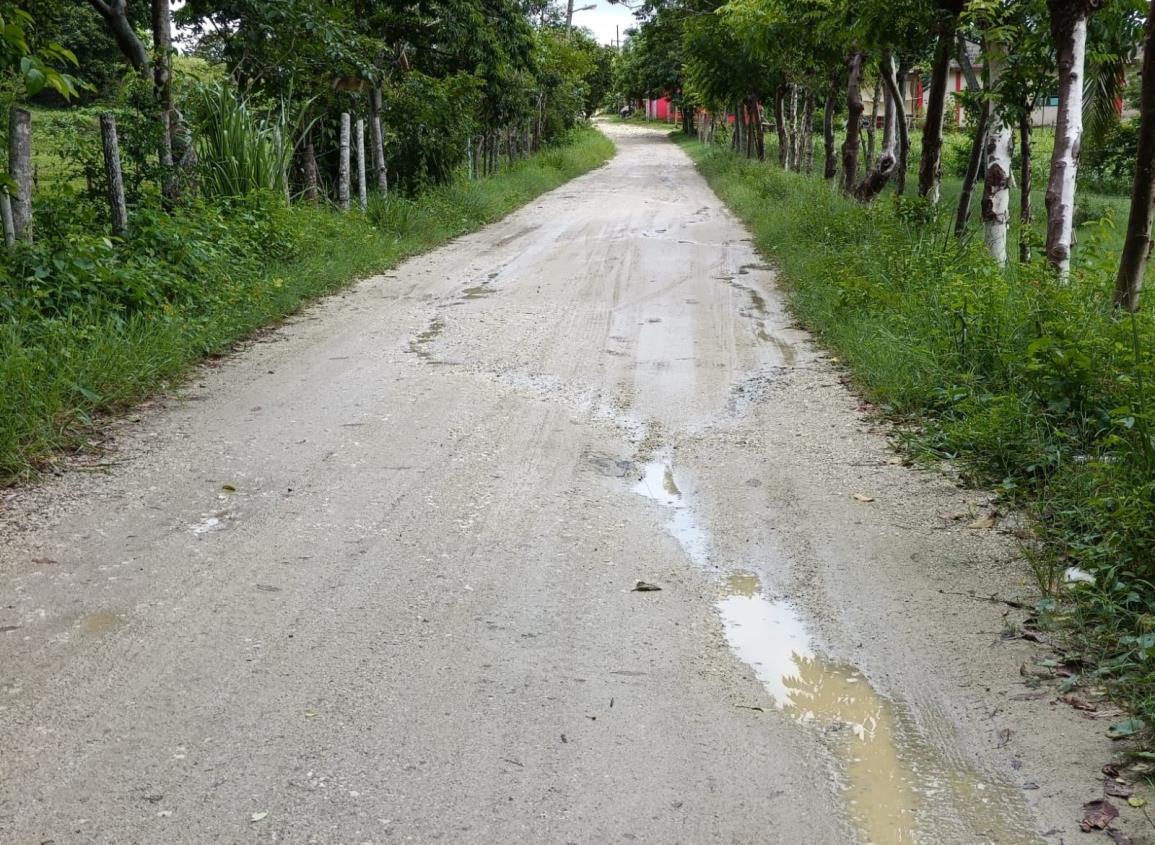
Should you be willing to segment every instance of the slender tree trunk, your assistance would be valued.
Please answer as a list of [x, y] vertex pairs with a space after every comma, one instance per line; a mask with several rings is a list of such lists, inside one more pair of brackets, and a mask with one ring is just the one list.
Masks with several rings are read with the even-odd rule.
[[340, 120], [338, 178], [338, 200], [340, 209], [347, 212], [350, 208], [350, 166], [351, 118], [349, 113], [343, 111]]
[[[992, 111], [990, 127], [987, 133], [982, 214], [984, 225], [984, 241], [990, 254], [1001, 267], [1007, 264], [1007, 240], [1010, 216], [1010, 181], [1012, 169], [1011, 154], [1013, 131], [1002, 110], [997, 108]], [[987, 43], [986, 48], [986, 63], [989, 75], [989, 85], [994, 91], [1006, 63], [1005, 49], [1002, 45]]]
[[1032, 219], [1032, 180], [1031, 171], [1032, 161], [1031, 114], [1033, 110], [1033, 103], [1028, 103], [1019, 121], [1020, 145], [1020, 216], [1019, 261], [1027, 264], [1031, 259]]
[[137, 35], [127, 15], [127, 0], [88, 0], [90, 4], [106, 22], [120, 50], [136, 71], [143, 74], [147, 72], [149, 65], [149, 56], [147, 48]]
[[897, 121], [900, 109], [895, 100], [894, 92], [898, 90], [894, 81], [895, 67], [893, 58], [888, 52], [880, 62], [880, 75], [885, 81], [883, 86], [884, 100], [884, 128], [882, 145], [874, 166], [855, 191], [856, 198], [864, 202], [870, 202], [883, 190], [896, 171], [898, 164], [898, 138], [899, 132]]
[[1117, 275], [1114, 296], [1115, 305], [1132, 312], [1138, 310], [1145, 271], [1152, 247], [1151, 231], [1155, 209], [1155, 0], [1151, 1], [1148, 11], [1142, 66], [1142, 75], [1136, 167], [1126, 234]]
[[760, 101], [756, 98], [752, 98], [752, 103], [754, 118], [754, 128], [757, 156], [760, 161], [765, 161], [765, 141], [763, 129], [760, 105]]
[[919, 196], [928, 199], [932, 205], [937, 205], [940, 198], [941, 176], [941, 155], [943, 143], [943, 128], [950, 62], [954, 43], [954, 20], [952, 16], [949, 26], [941, 25], [931, 69], [930, 89], [923, 130], [918, 189]]
[[385, 155], [383, 130], [381, 121], [382, 93], [379, 85], [372, 85], [370, 92], [369, 102], [370, 124], [370, 141], [372, 152], [377, 191], [384, 197], [388, 192], [388, 179]]
[[905, 193], [907, 173], [909, 165], [910, 137], [905, 108], [905, 94], [907, 87], [908, 69], [900, 63], [897, 72], [886, 76], [885, 84], [889, 87], [893, 104], [893, 112], [894, 126], [897, 133], [897, 162], [895, 176], [895, 193], [900, 196]]
[[787, 128], [787, 119], [785, 105], [787, 86], [778, 85], [775, 92], [775, 119], [778, 144], [778, 159], [780, 167], [787, 170], [789, 163], [789, 142]]
[[358, 178], [359, 204], [360, 208], [363, 213], [367, 211], [368, 203], [367, 169], [365, 139], [365, 120], [360, 118], [356, 121], [356, 154]]
[[805, 105], [803, 113], [803, 130], [804, 134], [803, 147], [803, 169], [808, 175], [813, 172], [814, 133], [813, 127], [815, 104], [815, 94], [808, 89], [805, 96]]
[[317, 162], [312, 129], [308, 129], [305, 136], [303, 148], [303, 172], [305, 187], [305, 195], [308, 201], [315, 204], [319, 201], [320, 187], [319, 171]]
[[854, 52], [847, 59], [848, 72], [847, 93], [848, 116], [847, 123], [847, 134], [842, 146], [843, 180], [844, 190], [849, 193], [856, 187], [863, 107], [860, 88], [864, 55], [860, 52]]
[[112, 232], [116, 237], [125, 237], [128, 227], [128, 220], [116, 124], [114, 116], [110, 113], [105, 113], [100, 116], [100, 123], [106, 176], [108, 183], [108, 194], [110, 209]]
[[[877, 120], [880, 102], [882, 98], [881, 87], [881, 78], [875, 80], [872, 98], [872, 106], [869, 124], [868, 123], [864, 166], [868, 171], [873, 167], [876, 144]], [[884, 118], [884, 126], [888, 124]]]
[[1046, 254], [1049, 262], [1063, 279], [1069, 274], [1070, 258], [1074, 226], [1076, 181], [1083, 129], [1083, 82], [1089, 9], [1087, 0], [1048, 0], [1058, 68], [1059, 98], [1055, 130], [1055, 142], [1046, 194], [1047, 222]]
[[33, 171], [31, 159], [31, 114], [23, 109], [12, 107], [9, 113], [9, 174], [16, 184], [16, 192], [11, 197], [13, 224], [16, 238], [32, 241], [32, 199]]
[[823, 121], [824, 151], [824, 178], [828, 180], [834, 179], [837, 174], [837, 156], [835, 148], [835, 139], [834, 120], [838, 87], [840, 74], [835, 70], [831, 78], [830, 88], [826, 97]]
[[[986, 143], [986, 135], [990, 123], [992, 108], [989, 99], [984, 99], [980, 111], [979, 119], [975, 127], [975, 131], [961, 188], [956, 215], [955, 234], [961, 237], [966, 230], [968, 225], [974, 187], [981, 167]], [[968, 86], [979, 89], [978, 79], [967, 55], [965, 42], [960, 37], [958, 58], [962, 69], [968, 80]]]

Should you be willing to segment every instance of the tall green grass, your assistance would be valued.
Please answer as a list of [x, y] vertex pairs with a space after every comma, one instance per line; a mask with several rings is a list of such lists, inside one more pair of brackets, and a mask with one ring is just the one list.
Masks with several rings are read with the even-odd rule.
[[291, 135], [283, 112], [261, 113], [239, 96], [233, 86], [222, 82], [212, 85], [201, 85], [196, 88], [195, 105], [201, 113], [196, 141], [196, 147], [200, 170], [200, 187], [206, 196], [216, 198], [235, 198], [259, 191], [283, 194], [287, 185], [291, 151], [283, 140]]
[[[951, 458], [974, 483], [993, 486], [1011, 503], [1030, 509], [1035, 538], [1028, 549], [1048, 611], [1071, 622], [1074, 640], [1092, 662], [1083, 680], [1109, 685], [1137, 711], [1155, 722], [1155, 321], [1151, 308], [1132, 320], [1110, 308], [1117, 235], [1107, 223], [1091, 220], [1081, 227], [1072, 283], [1060, 284], [1041, 261], [1000, 270], [985, 256], [980, 237], [954, 238], [950, 206], [938, 217], [918, 202], [885, 197], [869, 208], [847, 199], [819, 177], [804, 177], [681, 139], [712, 187], [752, 230], [758, 248], [778, 266], [796, 315], [848, 365], [858, 386], [897, 422], [912, 452], [929, 459]], [[1065, 569], [1079, 566], [1095, 574], [1095, 585], [1071, 589], [1062, 582]]]
[[261, 192], [244, 201], [221, 206], [191, 208], [173, 215], [137, 216], [130, 240], [117, 246], [102, 238], [80, 244], [73, 235], [67, 251], [45, 243], [9, 255], [0, 290], [0, 481], [8, 483], [33, 474], [62, 449], [84, 448], [95, 417], [124, 408], [180, 379], [198, 359], [227, 350], [235, 341], [362, 276], [385, 270], [410, 256], [497, 219], [531, 199], [603, 163], [614, 153], [611, 141], [589, 128], [575, 131], [568, 139], [489, 178], [447, 184], [414, 199], [394, 198], [374, 203], [368, 214], [341, 215], [324, 208], [285, 205], [280, 196]]

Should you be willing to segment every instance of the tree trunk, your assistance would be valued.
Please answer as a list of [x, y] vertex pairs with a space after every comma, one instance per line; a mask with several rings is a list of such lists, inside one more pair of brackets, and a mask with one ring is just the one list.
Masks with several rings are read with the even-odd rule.
[[1151, 232], [1155, 208], [1155, 0], [1151, 1], [1148, 11], [1142, 66], [1142, 74], [1136, 167], [1126, 234], [1117, 275], [1114, 296], [1115, 305], [1132, 312], [1138, 310], [1145, 271], [1152, 247]]
[[1069, 274], [1070, 258], [1074, 224], [1077, 173], [1083, 128], [1083, 85], [1088, 17], [1089, 12], [1087, 0], [1048, 0], [1058, 68], [1058, 106], [1055, 130], [1055, 142], [1046, 194], [1047, 222], [1046, 253], [1049, 262], [1064, 279]]
[[[980, 111], [979, 119], [975, 127], [975, 134], [971, 147], [960, 193], [956, 215], [955, 234], [960, 237], [967, 230], [974, 187], [982, 162], [983, 154], [986, 144], [986, 133], [990, 122], [992, 107], [989, 99], [984, 99]], [[960, 36], [958, 58], [962, 69], [968, 80], [968, 85], [978, 89], [978, 80], [967, 54], [965, 43]]]
[[[1000, 267], [1007, 264], [1007, 239], [1010, 215], [1010, 200], [1011, 152], [1013, 137], [1012, 129], [1001, 108], [994, 108], [992, 113], [986, 144], [984, 184], [981, 215], [984, 225], [984, 241], [988, 250]], [[990, 89], [995, 90], [1006, 63], [1005, 49], [1002, 45], [988, 44], [985, 55]]]
[[1031, 169], [1032, 161], [1031, 115], [1034, 103], [1028, 103], [1024, 112], [1020, 117], [1019, 125], [1020, 141], [1020, 222], [1019, 259], [1021, 263], [1027, 263], [1031, 261], [1032, 221], [1032, 201], [1031, 197], [1032, 185]]
[[382, 94], [379, 86], [373, 85], [370, 92], [369, 104], [370, 118], [370, 138], [377, 189], [381, 196], [388, 195], [388, 178], [384, 147], [384, 140], [381, 120]]
[[787, 85], [778, 85], [775, 92], [775, 115], [776, 131], [778, 142], [778, 158], [780, 167], [787, 169], [789, 165], [789, 141], [786, 122], [787, 118], [785, 104]]
[[350, 178], [351, 117], [349, 113], [342, 112], [340, 119], [338, 177], [338, 200], [340, 209], [347, 212], [350, 208]]
[[805, 104], [803, 114], [803, 141], [802, 148], [803, 170], [808, 174], [813, 173], [813, 156], [814, 136], [813, 127], [815, 104], [815, 96], [812, 91], [807, 90], [805, 97]]
[[106, 176], [108, 183], [108, 195], [113, 236], [123, 237], [127, 234], [128, 221], [115, 117], [109, 112], [100, 115], [100, 123]]
[[954, 40], [954, 20], [952, 16], [949, 28], [945, 25], [940, 28], [931, 70], [930, 88], [923, 131], [919, 173], [918, 194], [934, 205], [939, 202], [941, 182], [941, 155], [943, 143], [943, 128], [950, 62]]
[[312, 130], [310, 128], [305, 134], [303, 149], [303, 171], [305, 190], [305, 195], [308, 201], [315, 204], [319, 201], [320, 187], [320, 181]]
[[[864, 167], [869, 171], [873, 167], [876, 142], [877, 122], [879, 101], [882, 97], [881, 90], [881, 78], [875, 80], [872, 98], [872, 108], [869, 123], [867, 129], [867, 136]], [[884, 117], [884, 126], [888, 125]]]
[[837, 71], [832, 75], [830, 89], [827, 94], [825, 103], [823, 121], [824, 151], [824, 178], [828, 180], [834, 179], [837, 174], [837, 155], [835, 149], [835, 140], [834, 119], [839, 75]]
[[147, 48], [137, 35], [127, 16], [127, 0], [89, 0], [90, 4], [106, 22], [120, 50], [136, 71], [143, 74], [147, 73], [149, 66], [149, 56]]
[[11, 196], [13, 226], [16, 238], [32, 241], [32, 196], [33, 174], [31, 158], [31, 114], [23, 109], [12, 107], [9, 113], [9, 173], [16, 184], [16, 193]]
[[356, 154], [358, 178], [359, 204], [362, 213], [367, 212], [368, 202], [367, 170], [365, 140], [365, 120], [360, 118], [356, 121]]
[[905, 94], [907, 86], [908, 69], [900, 63], [896, 72], [886, 77], [885, 83], [889, 87], [893, 104], [894, 127], [897, 133], [897, 146], [898, 150], [895, 177], [895, 193], [900, 196], [904, 194], [909, 163], [910, 139], [905, 108]]
[[848, 74], [847, 93], [848, 117], [846, 138], [842, 146], [843, 180], [844, 190], [849, 193], [856, 187], [863, 107], [860, 86], [864, 57], [862, 53], [854, 52], [847, 59]]
[[757, 97], [752, 96], [750, 99], [750, 106], [752, 114], [752, 122], [755, 153], [759, 161], [765, 161], [765, 149], [764, 136], [761, 117], [760, 102]]
[[893, 58], [888, 52], [880, 62], [880, 75], [884, 81], [883, 87], [884, 99], [884, 128], [882, 146], [873, 167], [855, 191], [856, 198], [867, 203], [874, 199], [884, 188], [896, 171], [898, 164], [898, 138], [899, 132], [897, 123], [900, 107], [895, 101], [895, 93], [898, 89], [894, 81], [895, 67]]

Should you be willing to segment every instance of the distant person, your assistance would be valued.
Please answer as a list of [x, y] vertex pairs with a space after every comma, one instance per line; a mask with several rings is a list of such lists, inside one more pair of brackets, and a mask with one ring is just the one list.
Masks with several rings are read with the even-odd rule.
[[619, 113], [620, 117], [624, 119], [632, 116], [633, 110], [629, 105], [625, 105], [627, 106], [623, 106]]

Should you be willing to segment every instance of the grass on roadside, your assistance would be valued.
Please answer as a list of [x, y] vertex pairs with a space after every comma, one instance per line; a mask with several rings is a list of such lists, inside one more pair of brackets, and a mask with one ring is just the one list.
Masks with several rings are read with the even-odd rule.
[[[901, 425], [911, 451], [928, 459], [952, 459], [974, 483], [994, 486], [1013, 503], [1030, 509], [1037, 539], [1028, 550], [1051, 615], [1069, 620], [1074, 642], [1088, 660], [1081, 683], [1107, 686], [1150, 724], [1155, 724], [1155, 319], [1150, 308], [1133, 320], [1110, 309], [1117, 234], [1094, 220], [1080, 228], [1076, 267], [1070, 284], [1060, 285], [1041, 261], [1000, 270], [985, 256], [980, 237], [954, 238], [951, 204], [936, 216], [916, 200], [883, 198], [869, 208], [847, 199], [819, 177], [800, 176], [677, 136], [714, 189], [751, 229], [758, 247], [779, 269], [797, 316], [848, 365], [859, 387]], [[1073, 565], [1094, 574], [1096, 583], [1072, 589], [1062, 583], [1065, 570]]]
[[340, 215], [328, 209], [299, 205], [288, 208], [276, 197], [258, 197], [226, 207], [191, 206], [175, 214], [138, 213], [130, 239], [123, 243], [85, 234], [70, 195], [47, 200], [38, 208], [38, 243], [7, 256], [0, 286], [0, 481], [8, 482], [31, 474], [58, 450], [85, 446], [93, 416], [122, 409], [180, 378], [198, 359], [227, 350], [236, 340], [297, 310], [304, 303], [503, 216], [542, 193], [600, 165], [613, 154], [613, 144], [594, 129], [577, 129], [569, 139], [489, 178], [440, 186], [414, 198], [393, 197], [373, 202], [367, 214]]

